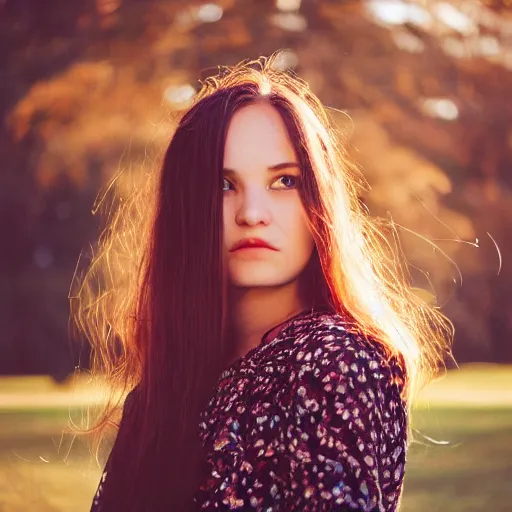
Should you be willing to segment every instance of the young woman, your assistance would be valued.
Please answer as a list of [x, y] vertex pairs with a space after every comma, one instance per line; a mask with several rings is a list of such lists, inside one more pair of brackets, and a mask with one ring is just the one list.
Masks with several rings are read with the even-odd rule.
[[[392, 511], [399, 509], [410, 430], [409, 411], [414, 394], [437, 369], [451, 338], [451, 324], [439, 311], [415, 296], [389, 243], [382, 222], [369, 216], [357, 197], [364, 182], [349, 161], [326, 110], [300, 78], [274, 69], [275, 56], [229, 68], [205, 82], [192, 107], [181, 117], [153, 185], [116, 216], [104, 236], [94, 270], [103, 269], [103, 285], [110, 279], [110, 294], [98, 289], [91, 295], [95, 308], [82, 301], [78, 316], [81, 326], [93, 327], [94, 368], [104, 370], [115, 388], [129, 390], [118, 432], [92, 505], [92, 512], [220, 510], [312, 511], [335, 510]], [[118, 254], [132, 257], [115, 270], [110, 264]], [[100, 432], [114, 415], [113, 407], [96, 427]], [[93, 290], [92, 273], [86, 278], [83, 290]]]

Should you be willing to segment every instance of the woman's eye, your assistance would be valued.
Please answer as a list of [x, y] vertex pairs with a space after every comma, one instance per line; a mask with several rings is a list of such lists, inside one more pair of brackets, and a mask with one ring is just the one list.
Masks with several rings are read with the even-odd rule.
[[223, 178], [224, 184], [223, 191], [225, 192], [229, 190], [229, 187], [231, 184], [228, 180], [224, 178], [224, 180]]
[[[277, 179], [274, 183], [279, 183], [280, 181], [283, 186], [279, 187], [272, 187], [272, 189], [283, 190], [293, 189], [298, 188], [300, 177], [291, 175], [283, 175]], [[224, 183], [223, 192], [228, 192], [233, 185], [230, 181], [225, 178], [223, 178]]]
[[276, 182], [282, 181], [280, 182], [284, 184], [284, 188], [287, 189], [297, 188], [298, 186], [299, 178], [298, 176], [288, 175], [284, 175], [277, 179]]

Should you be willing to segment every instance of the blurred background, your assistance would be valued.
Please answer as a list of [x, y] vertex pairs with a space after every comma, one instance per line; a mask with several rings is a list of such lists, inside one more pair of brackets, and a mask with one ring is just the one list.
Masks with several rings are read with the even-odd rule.
[[213, 2], [170, 0], [0, 0], [0, 224], [2, 228], [0, 264], [0, 511], [88, 511], [100, 473], [83, 443], [62, 431], [92, 400], [86, 381], [74, 375], [77, 367], [87, 376], [88, 344], [70, 336], [68, 324], [74, 277], [91, 258], [102, 222], [96, 211], [98, 193], [121, 170], [117, 193], [155, 168], [172, 132], [171, 112], [188, 107], [203, 78], [216, 73], [219, 67], [285, 49], [276, 66], [296, 71], [331, 110], [349, 142], [349, 148], [372, 188], [364, 198], [372, 214], [394, 219], [415, 286], [437, 301], [456, 326], [454, 353], [458, 366], [452, 363], [447, 376], [425, 389], [414, 416], [418, 441], [410, 449], [403, 501], [403, 511], [512, 511], [512, 308], [510, 251], [512, 242], [512, 0], [220, 0]]

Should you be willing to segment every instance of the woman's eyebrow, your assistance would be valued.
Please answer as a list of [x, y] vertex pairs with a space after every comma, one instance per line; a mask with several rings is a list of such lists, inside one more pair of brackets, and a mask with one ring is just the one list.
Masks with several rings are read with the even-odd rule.
[[[285, 162], [274, 165], [268, 167], [268, 170], [273, 172], [278, 171], [285, 169], [292, 168], [300, 168], [300, 167], [299, 163], [295, 162]], [[223, 168], [223, 172], [227, 174], [238, 174], [235, 170], [227, 168]]]
[[299, 164], [296, 162], [285, 162], [283, 163], [278, 164], [268, 167], [269, 172], [270, 171], [278, 171], [283, 169], [292, 168], [299, 168]]

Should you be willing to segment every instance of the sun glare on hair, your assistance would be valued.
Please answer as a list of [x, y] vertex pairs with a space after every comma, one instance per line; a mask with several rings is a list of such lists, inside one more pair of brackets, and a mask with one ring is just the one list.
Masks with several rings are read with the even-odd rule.
[[265, 79], [261, 82], [260, 91], [263, 96], [267, 96], [270, 94], [271, 90], [271, 85], [269, 81]]

